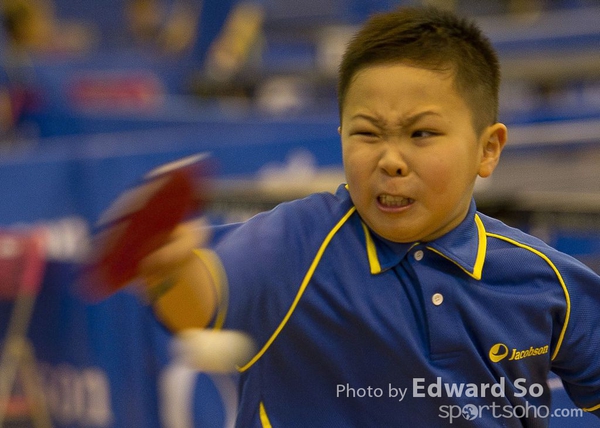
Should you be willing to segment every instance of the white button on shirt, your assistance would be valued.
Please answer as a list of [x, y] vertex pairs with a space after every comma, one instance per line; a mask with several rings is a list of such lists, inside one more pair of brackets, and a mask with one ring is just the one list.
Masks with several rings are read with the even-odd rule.
[[434, 293], [432, 297], [432, 303], [437, 306], [441, 305], [443, 302], [444, 298], [442, 294], [440, 293]]
[[421, 261], [423, 259], [424, 253], [422, 250], [419, 250], [414, 253], [414, 257], [416, 261]]

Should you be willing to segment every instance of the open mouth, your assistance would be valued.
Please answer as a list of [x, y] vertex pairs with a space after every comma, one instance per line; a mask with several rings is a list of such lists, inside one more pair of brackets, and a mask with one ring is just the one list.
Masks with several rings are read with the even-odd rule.
[[401, 196], [396, 196], [385, 194], [378, 196], [378, 201], [382, 206], [387, 207], [394, 208], [405, 207], [413, 203], [415, 200]]

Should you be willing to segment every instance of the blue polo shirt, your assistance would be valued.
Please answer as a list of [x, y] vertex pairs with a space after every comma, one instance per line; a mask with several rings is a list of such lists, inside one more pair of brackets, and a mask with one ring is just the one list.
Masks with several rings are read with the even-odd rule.
[[599, 414], [600, 397], [600, 278], [584, 265], [535, 238], [476, 211], [474, 202], [462, 224], [434, 242], [393, 243], [378, 236], [362, 222], [344, 185], [334, 194], [325, 193], [282, 204], [243, 223], [223, 227], [214, 246], [226, 272], [229, 294], [223, 327], [251, 333], [261, 350], [241, 369], [240, 404], [238, 423], [240, 427], [390, 427], [401, 426], [548, 426], [551, 405], [547, 379], [550, 370], [559, 375], [575, 404]]

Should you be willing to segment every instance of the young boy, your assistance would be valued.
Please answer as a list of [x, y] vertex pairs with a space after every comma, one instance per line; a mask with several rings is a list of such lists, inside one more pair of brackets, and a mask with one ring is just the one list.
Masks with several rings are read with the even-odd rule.
[[600, 415], [600, 278], [582, 264], [538, 240], [477, 212], [472, 194], [476, 178], [490, 176], [496, 166], [507, 137], [506, 127], [496, 121], [499, 74], [497, 58], [489, 42], [472, 23], [435, 9], [404, 9], [372, 17], [349, 44], [339, 71], [340, 134], [347, 182], [333, 194], [317, 194], [281, 205], [240, 224], [215, 229], [211, 249], [190, 251], [199, 238], [185, 224], [176, 231], [171, 242], [145, 260], [139, 272], [150, 283], [175, 283], [154, 303], [159, 317], [174, 330], [208, 325], [246, 331], [260, 348], [241, 369], [239, 427], [288, 427], [503, 426], [548, 426], [551, 395], [546, 381], [551, 370], [560, 376], [575, 404]]

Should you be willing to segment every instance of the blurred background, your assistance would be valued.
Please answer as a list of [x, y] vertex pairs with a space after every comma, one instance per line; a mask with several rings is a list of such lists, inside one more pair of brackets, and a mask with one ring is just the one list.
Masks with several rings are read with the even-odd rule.
[[[0, 350], [0, 426], [108, 427], [228, 427], [235, 410], [235, 380], [230, 376], [201, 373], [182, 362], [171, 339], [136, 295], [135, 284], [103, 302], [91, 305], [78, 297], [74, 284], [81, 261], [89, 250], [89, 233], [98, 217], [111, 201], [153, 167], [197, 152], [210, 152], [218, 165], [215, 199], [208, 213], [214, 222], [236, 221], [288, 199], [323, 190], [333, 190], [344, 180], [337, 132], [336, 69], [347, 40], [369, 14], [403, 5], [435, 4], [476, 18], [497, 49], [502, 63], [501, 120], [509, 126], [509, 142], [495, 176], [478, 184], [475, 195], [480, 209], [533, 234], [600, 271], [600, 2], [596, 0], [303, 0], [0, 0], [0, 225], [4, 231], [25, 230], [44, 234], [39, 287], [27, 293], [25, 309], [15, 304], [17, 292], [0, 292], [0, 333], [7, 337], [20, 330], [20, 351], [12, 351], [7, 339]], [[598, 427], [595, 418], [564, 415], [550, 419], [552, 427]], [[550, 382], [556, 408], [574, 408], [555, 378]], [[0, 259], [7, 257], [6, 246], [0, 238]]]

